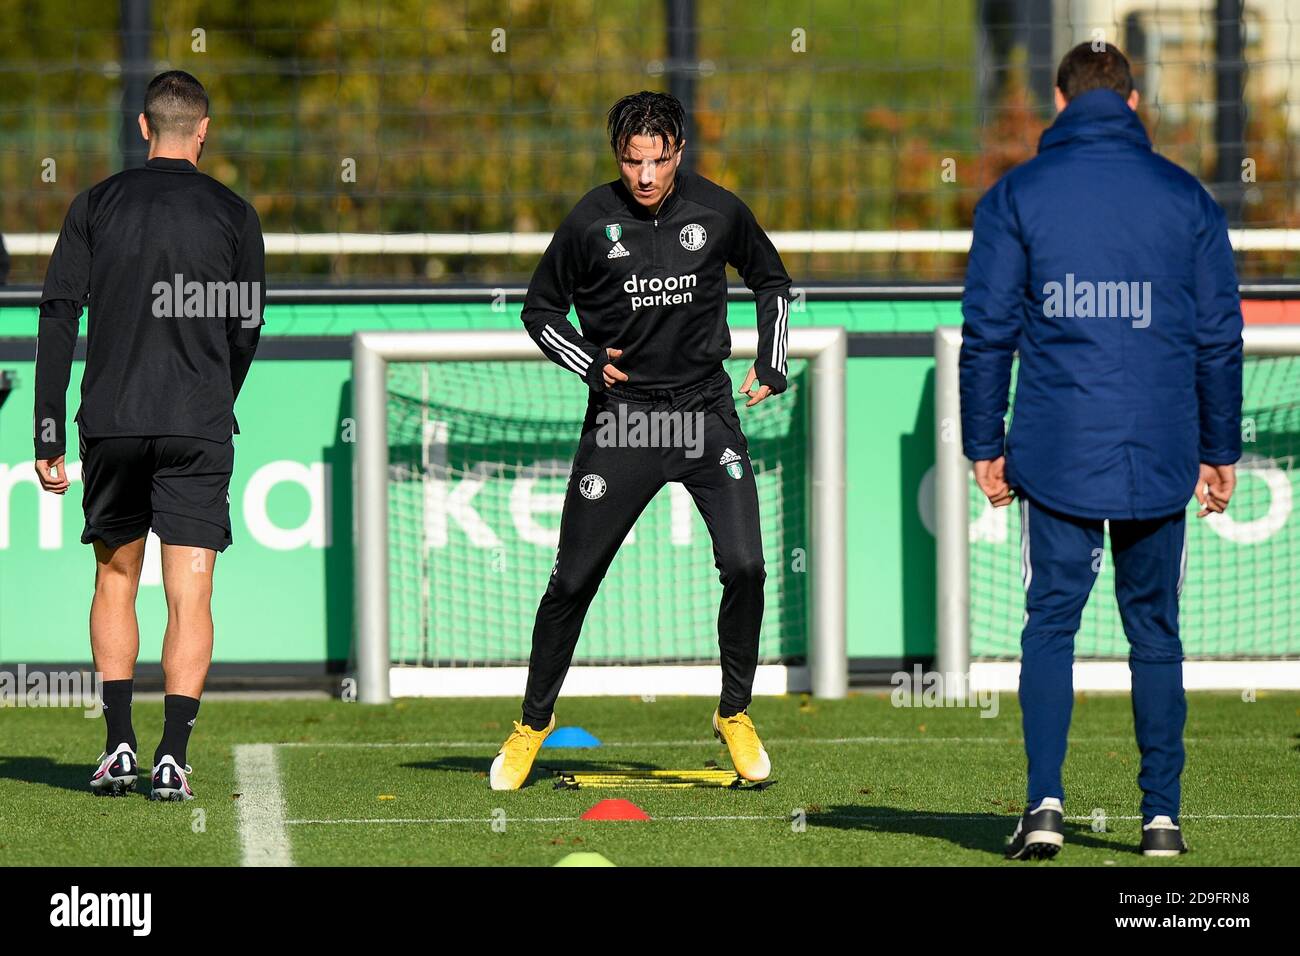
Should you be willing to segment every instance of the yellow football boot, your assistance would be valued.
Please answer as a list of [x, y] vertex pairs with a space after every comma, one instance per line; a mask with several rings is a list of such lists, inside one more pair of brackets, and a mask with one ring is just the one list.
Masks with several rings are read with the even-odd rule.
[[519, 721], [514, 721], [514, 730], [502, 746], [492, 763], [489, 776], [492, 790], [517, 790], [524, 784], [530, 772], [538, 752], [546, 738], [557, 725], [553, 714], [549, 724], [544, 730], [535, 730]]
[[771, 772], [771, 762], [757, 734], [751, 718], [744, 711], [727, 718], [721, 718], [716, 709], [711, 722], [715, 736], [727, 745], [735, 769], [740, 776], [755, 782], [765, 780]]

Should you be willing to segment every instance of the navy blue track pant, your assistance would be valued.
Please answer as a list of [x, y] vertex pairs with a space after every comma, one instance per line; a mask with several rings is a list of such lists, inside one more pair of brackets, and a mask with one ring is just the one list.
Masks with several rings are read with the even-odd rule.
[[[1141, 762], [1138, 782], [1143, 794], [1141, 809], [1144, 823], [1161, 814], [1178, 820], [1186, 706], [1182, 680], [1182, 651], [1178, 627], [1178, 600], [1185, 564], [1185, 511], [1151, 520], [1110, 520], [1109, 525], [1117, 602], [1130, 648], [1131, 696]], [[1019, 693], [1028, 761], [1028, 800], [1031, 807], [1045, 797], [1065, 798], [1061, 778], [1073, 701], [1072, 665], [1075, 636], [1103, 555], [1103, 520], [1069, 516], [1021, 498], [1022, 566], [1026, 591], [1026, 620], [1022, 635], [1022, 658]]]

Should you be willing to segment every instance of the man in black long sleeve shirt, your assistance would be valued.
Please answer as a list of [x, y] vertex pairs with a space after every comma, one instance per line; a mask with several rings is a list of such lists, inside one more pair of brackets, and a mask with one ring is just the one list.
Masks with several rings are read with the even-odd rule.
[[[574, 652], [585, 614], [618, 548], [649, 501], [670, 480], [684, 484], [710, 530], [723, 591], [717, 627], [724, 680], [712, 730], [726, 743], [738, 774], [759, 781], [770, 774], [770, 762], [748, 714], [757, 662], [765, 577], [756, 486], [724, 361], [730, 354], [726, 266], [732, 265], [755, 294], [759, 336], [758, 357], [740, 389], [751, 406], [787, 388], [787, 332], [790, 280], [777, 252], [747, 207], [733, 194], [702, 177], [678, 172], [684, 141], [684, 110], [671, 94], [644, 92], [622, 98], [609, 112], [609, 133], [621, 178], [590, 191], [562, 223], [532, 277], [521, 318], [531, 336], [551, 361], [577, 374], [590, 390], [590, 400], [567, 491], [554, 570], [536, 616], [523, 714], [490, 768], [493, 789], [516, 789], [525, 782], [538, 749], [555, 724], [553, 708]], [[577, 310], [581, 333], [567, 320], [571, 301]]]
[[138, 632], [134, 606], [147, 533], [152, 527], [162, 542], [163, 572], [169, 615], [163, 650], [166, 693], [164, 735], [155, 754], [151, 796], [161, 799], [190, 799], [185, 752], [212, 651], [211, 588], [215, 555], [230, 544], [229, 487], [233, 466], [234, 403], [249, 371], [262, 325], [264, 254], [260, 222], [251, 204], [196, 169], [208, 128], [206, 92], [195, 78], [178, 70], [156, 76], [148, 88], [139, 127], [150, 147], [147, 165], [112, 176], [74, 198], [49, 264], [40, 305], [34, 425], [36, 468], [44, 489], [61, 495], [67, 491], [65, 399], [83, 303], [89, 305], [86, 359], [78, 415], [85, 523], [82, 541], [94, 545], [98, 573], [91, 611], [91, 639], [97, 672], [101, 673], [108, 734], [104, 755], [90, 785], [98, 793], [122, 793], [134, 788], [136, 742], [129, 715]]

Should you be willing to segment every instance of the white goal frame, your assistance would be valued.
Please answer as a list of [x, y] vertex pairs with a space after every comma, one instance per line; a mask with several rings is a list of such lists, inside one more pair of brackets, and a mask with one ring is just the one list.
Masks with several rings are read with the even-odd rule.
[[[356, 428], [354, 476], [355, 568], [355, 640], [358, 701], [384, 704], [396, 696], [522, 696], [527, 668], [518, 665], [450, 668], [392, 666], [389, 627], [387, 373], [388, 362], [489, 361], [548, 361], [525, 331], [362, 331], [353, 335], [353, 405]], [[760, 664], [755, 686], [756, 695], [807, 690], [822, 698], [846, 697], [848, 669], [845, 628], [845, 365], [848, 337], [843, 327], [806, 327], [789, 330], [788, 356], [810, 360], [810, 550], [812, 570], [807, 668]], [[721, 671], [717, 665], [574, 665], [563, 687], [568, 694], [717, 694]], [[759, 339], [755, 329], [732, 330], [732, 358], [754, 358]]]
[[[937, 641], [936, 668], [943, 675], [963, 675], [965, 681], [952, 680], [956, 693], [988, 689], [1010, 692], [1018, 690], [1019, 660], [971, 660], [969, 502], [968, 484], [971, 464], [962, 451], [959, 381], [960, 326], [942, 326], [935, 329], [935, 481]], [[1300, 660], [1195, 660], [1184, 661], [1184, 686], [1190, 690], [1300, 689]], [[1300, 356], [1300, 326], [1294, 325], [1247, 326], [1243, 333], [1244, 351], [1247, 356]], [[1074, 688], [1083, 691], [1129, 691], [1131, 680], [1126, 660], [1075, 660]]]

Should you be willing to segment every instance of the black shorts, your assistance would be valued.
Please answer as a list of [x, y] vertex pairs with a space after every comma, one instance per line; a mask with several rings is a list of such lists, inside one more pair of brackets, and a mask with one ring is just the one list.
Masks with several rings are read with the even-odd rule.
[[229, 511], [229, 491], [234, 459], [233, 439], [220, 443], [199, 438], [182, 436], [89, 438], [83, 435], [80, 440], [85, 526], [81, 541], [88, 544], [97, 539], [113, 548], [142, 537], [152, 528], [165, 544], [223, 551], [232, 541]]

